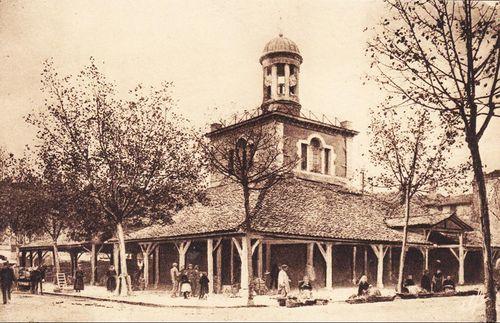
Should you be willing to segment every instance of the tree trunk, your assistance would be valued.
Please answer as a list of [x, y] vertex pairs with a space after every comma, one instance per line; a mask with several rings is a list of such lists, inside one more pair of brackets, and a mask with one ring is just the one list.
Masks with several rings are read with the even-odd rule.
[[243, 185], [244, 200], [245, 214], [245, 230], [247, 234], [242, 238], [242, 244], [246, 244], [248, 248], [247, 256], [248, 262], [247, 260], [248, 274], [248, 298], [247, 305], [253, 305], [254, 301], [253, 300], [253, 266], [252, 262], [253, 254], [252, 249], [251, 238], [249, 234], [250, 228], [251, 219], [250, 198], [250, 192], [247, 185]]
[[401, 249], [399, 269], [398, 276], [397, 290], [400, 294], [402, 289], [404, 268], [406, 253], [407, 236], [408, 234], [407, 229], [409, 220], [410, 212], [409, 186], [407, 184], [405, 192], [405, 221], [403, 231], [402, 247]]
[[56, 272], [56, 274], [60, 273], [61, 269], [60, 268], [60, 264], [58, 252], [57, 242], [54, 241], [53, 243], [53, 247], [54, 263], [55, 268]]
[[119, 246], [120, 263], [119, 288], [121, 296], [127, 296], [131, 295], [131, 290], [132, 292], [131, 285], [130, 277], [128, 274], [127, 270], [126, 257], [125, 240], [123, 228], [122, 224], [118, 223], [116, 226], [118, 240], [119, 242], [118, 246]]
[[468, 138], [468, 145], [470, 150], [473, 163], [474, 177], [475, 184], [477, 188], [477, 194], [474, 198], [475, 202], [474, 204], [479, 203], [479, 208], [481, 223], [481, 227], [483, 238], [483, 261], [485, 293], [485, 306], [486, 322], [496, 322], [497, 318], [496, 307], [496, 293], [493, 275], [493, 267], [491, 247], [491, 243], [490, 222], [487, 195], [482, 163], [478, 144], [477, 140], [475, 140]]

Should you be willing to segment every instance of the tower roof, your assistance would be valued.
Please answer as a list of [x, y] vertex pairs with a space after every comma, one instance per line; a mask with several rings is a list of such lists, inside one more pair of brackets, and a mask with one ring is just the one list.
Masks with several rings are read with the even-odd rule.
[[264, 56], [272, 53], [285, 52], [296, 54], [300, 56], [300, 52], [298, 47], [295, 42], [283, 36], [283, 34], [279, 34], [279, 36], [271, 40], [265, 45], [262, 56]]

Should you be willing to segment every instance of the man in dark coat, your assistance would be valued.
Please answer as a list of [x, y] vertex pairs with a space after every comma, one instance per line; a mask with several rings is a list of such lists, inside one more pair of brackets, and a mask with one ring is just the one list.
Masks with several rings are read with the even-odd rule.
[[38, 294], [38, 284], [40, 273], [38, 267], [34, 267], [36, 268], [32, 268], [30, 272], [30, 290], [32, 294]]
[[423, 289], [427, 292], [431, 292], [431, 279], [429, 275], [429, 271], [428, 270], [424, 270], [424, 272], [421, 278], [421, 282], [420, 285], [422, 289]]
[[7, 303], [11, 298], [11, 292], [12, 286], [15, 280], [16, 280], [14, 272], [8, 261], [6, 262], [5, 262], [1, 270], [0, 271], [0, 286], [2, 291], [3, 303], [3, 304], [7, 304]]
[[439, 268], [433, 276], [432, 281], [432, 291], [436, 293], [442, 292], [443, 290], [443, 280], [444, 278], [442, 273], [441, 270], [440, 271]]
[[43, 283], [45, 279], [46, 273], [46, 267], [43, 265], [38, 268], [38, 277], [37, 284], [39, 288], [40, 294], [41, 295], [43, 295]]

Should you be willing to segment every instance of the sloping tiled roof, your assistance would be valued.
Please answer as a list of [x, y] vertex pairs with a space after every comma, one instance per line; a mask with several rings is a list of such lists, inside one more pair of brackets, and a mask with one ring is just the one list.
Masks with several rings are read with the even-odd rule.
[[[410, 216], [408, 224], [409, 226], [430, 225], [434, 225], [440, 222], [449, 218], [452, 214], [441, 212], [435, 213], [422, 216]], [[390, 227], [396, 228], [404, 226], [404, 217], [395, 217], [393, 218], [389, 218], [385, 219], [385, 223]]]
[[[345, 191], [338, 186], [303, 180], [293, 179], [279, 184], [269, 192], [261, 209], [252, 222], [252, 228], [258, 232], [351, 240], [357, 240], [387, 242], [399, 242], [402, 236], [402, 232], [388, 228], [384, 222], [389, 209], [388, 205], [371, 195], [363, 195]], [[412, 233], [409, 238], [410, 243], [424, 243], [423, 237]]]
[[201, 234], [234, 231], [238, 231], [239, 227], [244, 220], [243, 197], [239, 188], [234, 185], [225, 185], [208, 189], [205, 203], [198, 203], [180, 210], [173, 218], [173, 223], [166, 225], [152, 225], [142, 229], [130, 232], [126, 235], [126, 239], [130, 239], [134, 240], [139, 239], [153, 238], [172, 237]]

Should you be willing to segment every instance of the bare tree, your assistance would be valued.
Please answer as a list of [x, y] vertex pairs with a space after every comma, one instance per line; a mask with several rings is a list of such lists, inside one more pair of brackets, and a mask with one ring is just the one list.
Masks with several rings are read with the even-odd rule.
[[128, 99], [119, 99], [113, 83], [109, 82], [92, 60], [77, 76], [60, 77], [50, 61], [46, 61], [42, 76], [42, 90], [46, 96], [44, 107], [26, 119], [39, 128], [38, 137], [45, 152], [55, 159], [63, 172], [75, 181], [81, 191], [87, 190], [98, 205], [108, 224], [114, 226], [119, 245], [120, 261], [120, 274], [118, 288], [122, 294], [131, 294], [131, 286], [126, 264], [125, 228], [143, 223], [169, 220], [173, 212], [196, 198], [203, 176], [195, 137], [185, 125], [185, 120], [175, 114], [170, 83], [165, 83], [158, 89], [145, 89], [140, 85], [130, 92]]
[[479, 143], [493, 118], [498, 116], [500, 89], [499, 81], [500, 51], [498, 3], [467, 0], [460, 1], [432, 0], [411, 1], [395, 0], [385, 0], [389, 10], [374, 29], [377, 34], [368, 44], [367, 55], [372, 58], [372, 67], [377, 70], [371, 78], [400, 102], [394, 105], [412, 105], [416, 108], [425, 108], [439, 111], [444, 123], [453, 124], [463, 132], [471, 155], [475, 182], [478, 193], [475, 197], [479, 209], [483, 239], [483, 253], [484, 281], [486, 292], [486, 321], [496, 321], [496, 293], [494, 285], [491, 252], [491, 240], [489, 211]]
[[373, 113], [370, 128], [371, 141], [370, 150], [371, 160], [374, 165], [380, 168], [381, 172], [370, 180], [374, 186], [381, 187], [385, 189], [396, 189], [399, 194], [399, 203], [405, 206], [403, 234], [398, 277], [397, 290], [401, 293], [407, 244], [408, 224], [411, 212], [410, 208], [411, 202], [417, 195], [429, 193], [437, 183], [444, 186], [458, 186], [465, 177], [467, 164], [451, 167], [448, 162], [451, 150], [456, 145], [454, 129], [443, 131], [432, 121], [429, 111], [424, 110], [410, 111], [403, 110], [398, 113], [393, 110], [384, 110]]
[[[231, 181], [239, 185], [242, 190], [244, 203], [245, 217], [242, 227], [247, 233], [251, 232], [251, 223], [254, 216], [258, 211], [266, 195], [266, 192], [276, 184], [288, 177], [297, 164], [297, 158], [284, 155], [283, 147], [286, 141], [278, 134], [275, 123], [264, 125], [259, 125], [235, 131], [230, 131], [220, 134], [209, 134], [209, 141], [203, 141], [203, 146], [212, 172], [212, 176]], [[253, 279], [251, 237], [247, 234], [241, 242], [245, 244], [248, 251], [248, 279], [249, 283], [248, 300], [249, 305], [253, 303], [253, 295], [252, 285]], [[252, 199], [252, 192], [256, 193], [256, 198]]]

